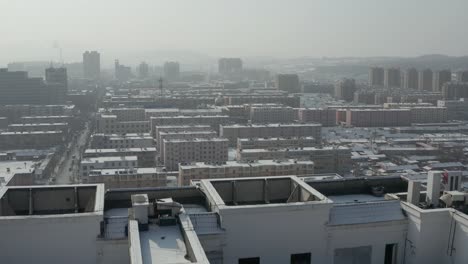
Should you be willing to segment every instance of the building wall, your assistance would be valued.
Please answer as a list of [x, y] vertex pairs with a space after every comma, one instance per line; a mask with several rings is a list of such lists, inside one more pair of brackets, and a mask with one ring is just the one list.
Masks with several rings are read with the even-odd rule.
[[128, 239], [114, 240], [102, 240], [98, 239], [96, 243], [97, 247], [97, 259], [96, 264], [126, 264], [130, 263], [129, 246]]
[[[398, 244], [397, 249], [397, 263], [403, 263], [405, 242], [407, 226], [407, 221], [395, 221], [393, 222], [386, 222], [382, 224], [377, 223], [352, 225], [334, 226], [328, 227], [328, 255], [332, 259], [335, 255], [335, 249], [352, 248], [371, 246], [371, 263], [384, 263], [385, 251], [386, 244]], [[338, 262], [334, 261], [333, 264], [340, 264], [351, 263], [349, 262]]]
[[231, 126], [220, 126], [220, 136], [229, 139], [231, 146], [235, 146], [238, 138], [248, 138], [271, 137], [304, 137], [311, 136], [315, 138], [317, 143], [320, 144], [321, 142], [321, 124], [282, 124], [278, 125], [259, 125]]
[[336, 109], [322, 109], [318, 108], [312, 109], [300, 108], [302, 109], [298, 109], [298, 118], [300, 122], [308, 123], [309, 122], [314, 122], [322, 124], [323, 127], [327, 127], [336, 126]]
[[96, 239], [100, 232], [99, 228], [102, 215], [91, 213], [78, 216], [74, 215], [46, 216], [21, 217], [20, 219], [0, 219], [0, 246], [2, 253], [2, 263], [16, 264], [31, 263], [68, 263], [73, 264], [92, 263], [96, 263]]
[[228, 160], [228, 141], [224, 139], [216, 138], [214, 139], [206, 139], [184, 140], [166, 140], [163, 142], [164, 154], [163, 161], [167, 170], [178, 170], [178, 163], [203, 162], [223, 162]]
[[[328, 221], [330, 205], [321, 205], [276, 207], [275, 205], [265, 208], [258, 208], [232, 209], [220, 210], [220, 214], [222, 219], [222, 226], [226, 231], [226, 242], [223, 249], [224, 257], [224, 264], [237, 264], [239, 258], [260, 257], [261, 263], [278, 264], [290, 263], [290, 258], [291, 254], [303, 253], [311, 253], [312, 257], [312, 263], [328, 263], [327, 248], [327, 234], [324, 224]], [[289, 212], [285, 214], [285, 209]]]

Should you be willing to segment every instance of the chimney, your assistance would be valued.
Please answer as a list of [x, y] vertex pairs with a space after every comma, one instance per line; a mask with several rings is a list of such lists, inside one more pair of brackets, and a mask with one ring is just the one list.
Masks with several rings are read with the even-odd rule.
[[442, 173], [441, 171], [428, 171], [427, 189], [426, 202], [430, 205], [434, 205], [432, 206], [437, 207], [439, 204], [440, 193], [440, 189]]
[[407, 202], [412, 204], [414, 205], [418, 205], [420, 201], [421, 183], [422, 182], [416, 181], [409, 181], [408, 183]]

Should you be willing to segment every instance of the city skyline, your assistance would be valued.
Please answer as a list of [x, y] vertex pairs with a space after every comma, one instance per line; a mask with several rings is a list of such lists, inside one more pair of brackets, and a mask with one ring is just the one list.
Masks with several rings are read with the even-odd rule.
[[[247, 1], [237, 1], [233, 3], [222, 1], [185, 2], [179, 1], [142, 1], [137, 5], [129, 1], [112, 2], [108, 1], [69, 3], [53, 0], [39, 2], [17, 1], [8, 4], [0, 2], [0, 14], [4, 20], [0, 28], [3, 38], [0, 48], [10, 51], [0, 56], [0, 63], [5, 64], [12, 61], [33, 60], [59, 60], [59, 48], [65, 61], [78, 61], [83, 50], [97, 50], [105, 54], [104, 61], [109, 64], [121, 53], [164, 51], [193, 53], [213, 57], [248, 57], [255, 56], [280, 57], [337, 57], [348, 56], [364, 57], [381, 56], [402, 56], [409, 57], [427, 54], [443, 54], [459, 56], [468, 54], [468, 40], [459, 28], [468, 21], [462, 12], [468, 7], [468, 3], [459, 0], [451, 1], [450, 5], [434, 0], [424, 1], [424, 8], [420, 8], [422, 1], [408, 1], [399, 0], [386, 3], [366, 0], [357, 4], [344, 1], [296, 1], [294, 5], [280, 1], [256, 1], [255, 5]], [[441, 39], [457, 41], [446, 41], [441, 45]], [[8, 30], [14, 24], [16, 30]], [[102, 19], [103, 13], [107, 19]]]

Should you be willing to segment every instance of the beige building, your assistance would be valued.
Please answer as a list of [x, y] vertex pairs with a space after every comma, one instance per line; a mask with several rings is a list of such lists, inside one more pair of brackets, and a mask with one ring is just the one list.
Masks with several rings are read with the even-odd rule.
[[120, 121], [116, 115], [101, 114], [96, 117], [96, 126], [95, 130], [97, 133], [112, 134], [117, 134], [138, 133], [146, 133], [150, 132], [149, 121]]
[[217, 137], [217, 133], [213, 131], [182, 131], [178, 132], [161, 132], [159, 133], [158, 142], [158, 146], [160, 162], [164, 160], [164, 143], [163, 145], [164, 140], [185, 139], [183, 140], [200, 139], [208, 139]]
[[221, 109], [214, 108], [198, 109], [189, 109], [169, 108], [157, 108], [153, 109], [147, 109], [145, 110], [146, 120], [150, 120], [151, 117], [176, 116], [197, 116], [201, 115], [204, 116], [208, 116], [223, 115], [223, 113]]
[[229, 116], [225, 115], [217, 115], [215, 116], [171, 116], [151, 117], [150, 120], [151, 124], [151, 128], [158, 126], [167, 126], [172, 125], [170, 126], [192, 125], [208, 125], [216, 131], [218, 130], [220, 125], [227, 124], [229, 121]]
[[298, 110], [297, 108], [299, 122], [308, 123], [314, 122], [322, 124], [322, 126], [327, 127], [336, 126], [336, 109], [314, 108], [299, 108]]
[[266, 149], [273, 148], [277, 148], [300, 147], [312, 147], [317, 145], [315, 138], [311, 137], [290, 137], [286, 138], [239, 138], [237, 141], [237, 150], [247, 149], [268, 148]]
[[169, 132], [159, 132], [156, 141], [158, 147], [162, 146], [164, 140], [177, 139], [185, 139], [204, 138], [212, 138], [217, 137], [217, 133], [214, 131], [179, 131], [171, 132], [173, 131]]
[[290, 123], [295, 121], [295, 111], [292, 107], [280, 106], [254, 106], [250, 108], [250, 119], [252, 123]]
[[405, 126], [409, 126], [411, 123], [411, 113], [409, 109], [347, 109], [346, 112], [346, 122], [345, 120], [347, 126], [362, 127], [386, 127]]
[[90, 172], [94, 170], [105, 169], [125, 169], [138, 167], [138, 156], [112, 156], [110, 157], [101, 157], [85, 158], [81, 160], [80, 167], [80, 175], [84, 180], [88, 176]]
[[163, 187], [168, 186], [170, 182], [174, 182], [178, 172], [169, 172], [163, 171], [161, 168], [147, 167], [141, 168], [125, 169], [99, 169], [90, 171], [88, 179], [88, 183], [104, 183], [106, 188], [110, 189], [121, 188], [130, 188], [153, 187]]
[[352, 167], [351, 154], [351, 150], [346, 147], [325, 147], [321, 148], [311, 147], [305, 147], [303, 148], [288, 148], [266, 149], [244, 149], [237, 152], [237, 161], [252, 161], [266, 159], [283, 159], [287, 158], [302, 159], [306, 158], [312, 160], [315, 165], [315, 173], [349, 173]]
[[300, 96], [274, 95], [253, 95], [255, 96], [250, 95], [246, 95], [242, 96], [238, 95], [232, 96], [228, 96], [224, 97], [224, 103], [227, 105], [233, 105], [256, 104], [268, 104], [272, 103], [276, 104], [280, 104], [292, 107], [300, 107]]
[[180, 163], [203, 162], [223, 162], [228, 160], [228, 140], [224, 138], [212, 138], [204, 139], [199, 138], [195, 139], [181, 139], [163, 140], [163, 146], [164, 150], [163, 152], [164, 156], [161, 157], [167, 170], [177, 170]]
[[157, 141], [159, 137], [160, 132], [190, 132], [205, 131], [209, 131], [212, 129], [211, 126], [207, 125], [170, 125], [166, 126], [158, 126], [152, 127], [152, 135]]
[[281, 160], [257, 160], [253, 162], [245, 162], [229, 161], [216, 164], [204, 162], [200, 162], [179, 166], [179, 173], [178, 182], [180, 186], [189, 185], [192, 180], [226, 178], [259, 177], [266, 176], [305, 175], [314, 174], [314, 162], [308, 160], [306, 161], [302, 161], [291, 159], [285, 159]]
[[153, 147], [149, 148], [134, 148], [112, 149], [86, 149], [83, 154], [83, 158], [102, 157], [130, 156], [138, 156], [138, 162], [139, 166], [145, 167], [149, 167], [156, 166], [156, 155], [157, 153], [156, 148]]
[[438, 107], [434, 106], [432, 107], [416, 107], [410, 108], [411, 114], [411, 123], [442, 123], [447, 122], [448, 118], [447, 108], [445, 107]]
[[104, 134], [100, 133], [91, 135], [90, 146], [92, 148], [108, 149], [119, 148], [146, 148], [154, 146], [154, 141], [153, 137], [151, 137], [149, 133], [138, 134], [134, 133], [122, 134]]
[[249, 138], [272, 137], [314, 137], [318, 145], [321, 143], [321, 132], [322, 124], [300, 124], [292, 123], [290, 124], [262, 124], [240, 125], [239, 124], [233, 125], [226, 125], [220, 127], [220, 136], [229, 139], [231, 146], [236, 146], [238, 138]]

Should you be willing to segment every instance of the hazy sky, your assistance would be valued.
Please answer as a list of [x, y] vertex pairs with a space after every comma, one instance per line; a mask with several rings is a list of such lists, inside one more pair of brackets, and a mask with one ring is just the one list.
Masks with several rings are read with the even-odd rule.
[[80, 61], [82, 51], [88, 49], [101, 51], [104, 57], [137, 51], [168, 50], [187, 50], [214, 56], [274, 56], [278, 57], [307, 56], [412, 56], [436, 53], [454, 55], [468, 55], [468, 0], [131, 0], [0, 0], [0, 64], [17, 60], [57, 59], [59, 53], [53, 49], [53, 42], [57, 40], [63, 50], [63, 56], [66, 61]]

